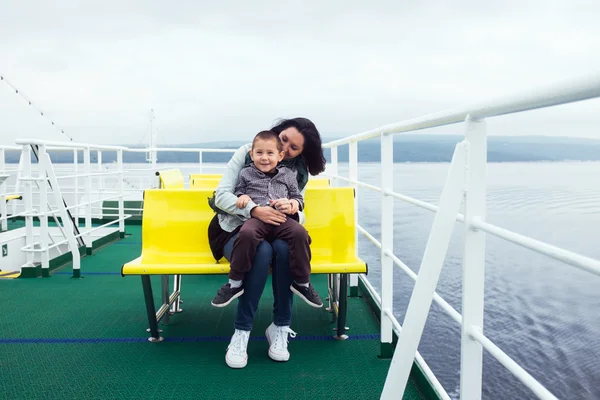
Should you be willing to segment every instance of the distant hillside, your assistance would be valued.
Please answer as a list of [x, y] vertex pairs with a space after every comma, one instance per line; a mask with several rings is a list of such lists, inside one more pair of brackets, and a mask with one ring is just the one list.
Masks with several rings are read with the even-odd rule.
[[[488, 142], [488, 162], [506, 162], [563, 161], [567, 160], [600, 161], [600, 140], [577, 138], [533, 136], [520, 137], [510, 136], [490, 136]], [[394, 139], [394, 162], [450, 162], [455, 144], [462, 140], [462, 136], [432, 135], [400, 135]], [[358, 143], [358, 162], [380, 162], [380, 142], [378, 138]], [[194, 153], [161, 152], [159, 156], [159, 163], [192, 162], [198, 162], [198, 155]], [[178, 144], [168, 147], [229, 148], [237, 148], [247, 142], [239, 141], [223, 141], [217, 142], [190, 144]], [[230, 154], [208, 154], [203, 154], [203, 162], [227, 162], [231, 156]], [[124, 161], [131, 163], [145, 162], [145, 154], [136, 153], [124, 154]], [[72, 154], [68, 153], [52, 154], [53, 162], [72, 162]], [[348, 145], [340, 147], [338, 151], [339, 162], [348, 162]], [[9, 163], [18, 162], [18, 152], [7, 152], [6, 158]], [[116, 160], [116, 155], [112, 153], [103, 153], [103, 162], [111, 162]], [[324, 153], [329, 162], [330, 152], [327, 148]], [[335, 140], [327, 138], [324, 142]]]

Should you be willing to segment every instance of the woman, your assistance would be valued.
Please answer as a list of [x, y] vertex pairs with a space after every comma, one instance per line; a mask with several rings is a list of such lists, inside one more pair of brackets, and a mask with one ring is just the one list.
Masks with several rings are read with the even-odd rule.
[[[264, 241], [258, 246], [251, 268], [244, 281], [244, 294], [239, 298], [236, 317], [234, 324], [235, 330], [226, 354], [226, 364], [233, 368], [244, 368], [247, 363], [247, 345], [255, 313], [266, 282], [271, 264], [274, 300], [273, 311], [273, 321], [266, 331], [266, 336], [269, 342], [269, 357], [276, 361], [288, 361], [290, 356], [287, 349], [288, 335], [296, 336], [290, 328], [293, 296], [290, 286], [292, 282], [289, 269], [289, 251], [287, 243], [281, 240], [276, 240], [271, 243]], [[278, 122], [271, 130], [280, 135], [285, 154], [283, 163], [296, 172], [300, 192], [304, 194], [309, 172], [313, 176], [325, 171], [325, 159], [323, 155], [321, 137], [314, 123], [308, 119], [299, 117]], [[238, 149], [229, 162], [227, 168], [216, 190], [215, 203], [218, 212], [237, 215], [241, 213], [247, 218], [254, 217], [266, 223], [277, 225], [286, 221], [286, 214], [298, 213], [301, 224], [305, 219], [303, 212], [299, 211], [297, 202], [286, 199], [277, 200], [275, 207], [259, 206], [250, 201], [243, 210], [236, 207], [237, 198], [233, 192], [239, 173], [248, 161], [247, 156], [252, 144], [247, 144]], [[223, 256], [229, 260], [239, 227], [228, 225], [225, 218], [218, 218], [218, 213], [209, 226], [209, 240], [214, 257], [218, 260]]]

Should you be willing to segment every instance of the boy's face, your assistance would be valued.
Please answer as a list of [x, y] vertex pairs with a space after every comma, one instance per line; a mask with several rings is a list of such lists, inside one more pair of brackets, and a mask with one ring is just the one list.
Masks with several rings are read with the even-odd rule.
[[250, 150], [250, 154], [255, 166], [262, 172], [270, 172], [274, 170], [279, 162], [284, 158], [284, 152], [278, 150], [276, 141], [272, 139], [270, 140], [266, 140], [258, 138], [254, 141], [252, 149]]

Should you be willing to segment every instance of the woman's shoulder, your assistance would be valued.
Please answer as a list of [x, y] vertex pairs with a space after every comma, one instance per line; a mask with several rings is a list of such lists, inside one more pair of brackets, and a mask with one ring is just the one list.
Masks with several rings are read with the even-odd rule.
[[238, 148], [234, 154], [233, 154], [232, 158], [239, 159], [243, 161], [251, 148], [252, 144], [253, 143], [247, 143]]

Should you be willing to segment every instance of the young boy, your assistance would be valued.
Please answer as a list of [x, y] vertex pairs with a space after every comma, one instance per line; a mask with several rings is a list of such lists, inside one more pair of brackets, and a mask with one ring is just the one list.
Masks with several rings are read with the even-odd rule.
[[[246, 273], [250, 270], [258, 245], [265, 239], [271, 242], [276, 239], [282, 239], [288, 243], [290, 252], [290, 272], [293, 279], [290, 289], [313, 307], [320, 308], [323, 304], [318, 294], [308, 280], [311, 272], [310, 261], [310, 239], [306, 230], [298, 221], [298, 215], [296, 213], [287, 217], [285, 222], [278, 225], [269, 224], [255, 218], [250, 218], [244, 222], [234, 243], [230, 263], [229, 281], [220, 288], [211, 303], [214, 307], [224, 307], [243, 294], [244, 290], [242, 283]], [[303, 210], [303, 197], [299, 191], [295, 172], [279, 163], [284, 157], [281, 140], [277, 134], [271, 131], [261, 131], [255, 136], [250, 153], [253, 163], [241, 170], [234, 193], [239, 197], [235, 205], [241, 209], [251, 200], [259, 206], [270, 206], [276, 200], [284, 198], [297, 202], [297, 210]], [[236, 219], [242, 217], [229, 216]]]

